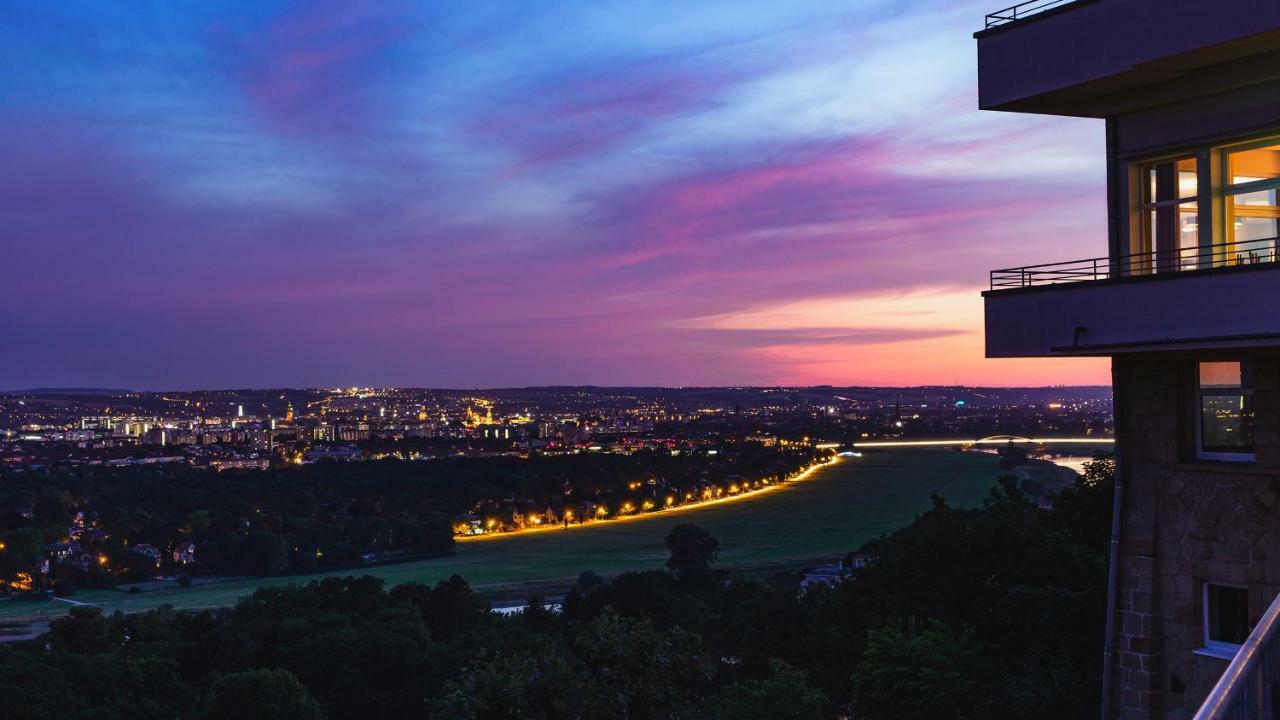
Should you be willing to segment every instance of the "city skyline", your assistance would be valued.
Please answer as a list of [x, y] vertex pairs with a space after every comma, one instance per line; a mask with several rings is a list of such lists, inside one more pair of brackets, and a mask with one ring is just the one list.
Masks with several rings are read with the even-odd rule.
[[0, 269], [0, 319], [10, 351], [0, 361], [2, 389], [61, 386], [155, 389], [234, 387], [515, 387], [537, 385], [1083, 385], [1109, 382], [1106, 360], [983, 360], [980, 290], [989, 268], [1105, 254], [1102, 127], [1098, 121], [978, 113], [971, 33], [989, 8], [977, 2], [814, 4], [745, 3], [723, 8], [562, 3], [433, 8], [395, 3], [250, 4], [117, 10], [95, 4], [13, 5], [1, 34], [7, 60], [25, 69], [0, 78], [6, 171], [0, 196], [7, 261]]

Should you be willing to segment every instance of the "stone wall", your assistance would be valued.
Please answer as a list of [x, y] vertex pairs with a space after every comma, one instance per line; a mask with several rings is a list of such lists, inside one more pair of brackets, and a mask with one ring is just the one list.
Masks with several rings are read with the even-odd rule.
[[[1143, 353], [1114, 358], [1120, 469], [1125, 487], [1117, 595], [1112, 700], [1116, 718], [1191, 718], [1228, 662], [1193, 652], [1203, 646], [1201, 588], [1205, 581], [1248, 586], [1250, 619], [1256, 622], [1280, 589], [1280, 354], [1214, 355]], [[1209, 462], [1195, 458], [1195, 363], [1199, 360], [1243, 359], [1254, 362], [1256, 463]]]

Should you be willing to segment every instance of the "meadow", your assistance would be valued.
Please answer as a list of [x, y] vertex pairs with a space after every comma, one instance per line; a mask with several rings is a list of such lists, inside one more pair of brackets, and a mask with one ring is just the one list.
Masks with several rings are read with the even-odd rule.
[[[315, 575], [232, 579], [132, 594], [119, 590], [79, 591], [68, 600], [129, 612], [170, 604], [178, 609], [228, 606], [260, 587], [305, 582], [329, 576], [370, 575], [384, 579], [388, 587], [405, 582], [434, 583], [456, 573], [497, 604], [524, 598], [530, 591], [552, 596], [566, 591], [581, 571], [591, 570], [603, 575], [662, 567], [668, 554], [662, 540], [677, 523], [695, 523], [709, 530], [720, 542], [719, 566], [759, 574], [828, 562], [874, 538], [910, 523], [916, 515], [930, 508], [932, 494], [944, 496], [951, 505], [978, 506], [1001, 474], [996, 455], [945, 450], [887, 450], [845, 459], [812, 473], [808, 478], [775, 490], [704, 507], [544, 532], [506, 535], [460, 541], [454, 556], [390, 565], [353, 569]], [[38, 617], [64, 614], [71, 605], [64, 600], [0, 601], [0, 618]]]

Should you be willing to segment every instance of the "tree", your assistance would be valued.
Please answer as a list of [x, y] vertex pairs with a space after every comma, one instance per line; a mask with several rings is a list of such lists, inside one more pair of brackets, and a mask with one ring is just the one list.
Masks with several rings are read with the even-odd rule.
[[605, 579], [597, 573], [591, 570], [586, 570], [581, 572], [574, 587], [584, 592], [588, 592], [605, 584]]
[[992, 696], [992, 688], [984, 687], [984, 662], [981, 645], [968, 627], [956, 633], [938, 621], [931, 621], [920, 631], [887, 627], [869, 633], [869, 644], [854, 678], [859, 715], [869, 718], [890, 718], [908, 720], [958, 720], [969, 717], [983, 717], [983, 699]]
[[671, 553], [666, 565], [682, 576], [689, 575], [708, 568], [718, 555], [719, 543], [709, 532], [696, 525], [690, 524], [682, 524], [676, 526], [665, 539], [665, 543]]
[[45, 552], [43, 537], [40, 531], [33, 528], [19, 528], [4, 534], [3, 547], [0, 551], [0, 577], [7, 580], [15, 579], [18, 573], [25, 573], [37, 581], [40, 577], [39, 566], [44, 558]]
[[418, 583], [406, 583], [393, 588], [390, 594], [393, 599], [403, 602], [409, 602], [418, 608], [425, 624], [433, 637], [440, 640], [449, 640], [462, 636], [490, 619], [489, 603], [472, 591], [467, 582], [456, 574], [430, 588]]
[[732, 684], [709, 703], [710, 707], [703, 715], [720, 720], [816, 720], [822, 716], [825, 699], [822, 693], [811, 686], [805, 673], [794, 668], [783, 661], [774, 659], [770, 663], [770, 675], [764, 679]]
[[213, 684], [213, 696], [202, 716], [206, 720], [323, 720], [325, 714], [322, 708], [292, 673], [282, 669], [256, 669], [219, 676]]
[[122, 549], [110, 553], [108, 569], [119, 579], [125, 581], [138, 581], [154, 576], [157, 572], [157, 563], [155, 559], [143, 553], [128, 549]]
[[243, 571], [249, 574], [260, 576], [272, 576], [281, 574], [286, 569], [288, 562], [288, 549], [282, 538], [278, 534], [267, 531], [250, 532], [244, 541], [244, 556]]
[[124, 632], [119, 616], [114, 618], [104, 617], [101, 608], [85, 606], [71, 607], [67, 616], [54, 621], [51, 625], [47, 640], [51, 648], [59, 652], [87, 655], [111, 652], [124, 644]]
[[709, 655], [703, 651], [699, 637], [680, 628], [662, 631], [648, 621], [625, 618], [607, 612], [595, 620], [575, 629], [570, 644], [590, 683], [597, 687], [598, 704], [592, 708], [592, 718], [670, 718], [693, 717], [698, 699], [707, 693], [714, 674], [714, 666]]
[[4, 716], [12, 720], [38, 720], [67, 717], [82, 709], [77, 690], [50, 661], [34, 653], [21, 650], [14, 644], [0, 645], [0, 695], [3, 699]]

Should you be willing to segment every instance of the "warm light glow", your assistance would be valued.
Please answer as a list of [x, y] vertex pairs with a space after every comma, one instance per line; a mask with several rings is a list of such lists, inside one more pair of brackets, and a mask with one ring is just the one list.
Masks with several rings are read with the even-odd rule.
[[[619, 516], [606, 520], [579, 525], [531, 527], [507, 532], [460, 536], [455, 539], [459, 542], [473, 542], [495, 540], [500, 538], [538, 532], [553, 532], [567, 530], [575, 530], [620, 522], [641, 521], [677, 513], [689, 512], [720, 503], [747, 501], [774, 492], [784, 491], [790, 485], [786, 484], [772, 484], [753, 491], [698, 501], [671, 507], [660, 513], [639, 513]], [[838, 455], [825, 460], [818, 461], [788, 478], [792, 483], [805, 480], [821, 469], [842, 461]], [[598, 515], [603, 515], [606, 509], [601, 505], [596, 511]], [[571, 512], [566, 509], [565, 518], [571, 518]], [[704, 491], [704, 497], [711, 491], [708, 489]]]
[[1078, 444], [1114, 444], [1114, 438], [1072, 438], [997, 438], [966, 440], [923, 440], [852, 442], [853, 447], [862, 448], [897, 447], [927, 447], [940, 446], [978, 445], [1035, 444], [1057, 443]]
[[1039, 359], [1035, 361], [995, 360], [985, 358], [981, 288], [924, 287], [905, 291], [885, 290], [850, 296], [839, 296], [755, 306], [739, 311], [691, 319], [679, 326], [706, 330], [805, 333], [822, 341], [822, 352], [815, 352], [813, 342], [777, 342], [744, 351], [757, 365], [787, 369], [775, 379], [786, 384], [842, 384], [891, 385], [948, 383], [960, 378], [966, 383], [1004, 386], [1042, 384], [1047, 376], [1062, 384], [1098, 384], [1109, 382], [1109, 360], [1092, 358]]

